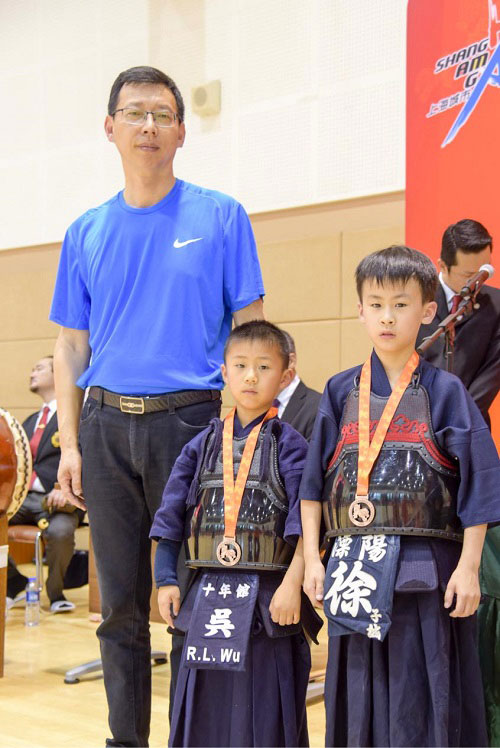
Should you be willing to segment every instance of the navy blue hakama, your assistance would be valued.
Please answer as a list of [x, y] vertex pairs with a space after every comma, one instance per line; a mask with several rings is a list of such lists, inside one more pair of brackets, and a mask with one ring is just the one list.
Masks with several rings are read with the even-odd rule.
[[254, 630], [249, 641], [245, 671], [237, 672], [218, 670], [192, 669], [183, 664], [179, 671], [173, 711], [169, 746], [309, 746], [305, 702], [311, 662], [309, 645], [303, 633], [270, 639], [256, 616], [254, 620]]
[[480, 669], [475, 652], [477, 644], [475, 615], [467, 618], [450, 618], [449, 611], [444, 608], [443, 590], [439, 588], [431, 592], [411, 593], [395, 593], [391, 627], [383, 643], [360, 634], [329, 638], [329, 652], [325, 690], [326, 746], [488, 746]]

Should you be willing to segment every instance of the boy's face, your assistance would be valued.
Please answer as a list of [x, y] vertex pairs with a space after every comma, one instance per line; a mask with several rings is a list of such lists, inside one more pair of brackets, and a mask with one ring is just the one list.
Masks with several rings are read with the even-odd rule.
[[421, 290], [417, 281], [412, 278], [406, 283], [379, 285], [373, 280], [365, 281], [362, 288], [362, 300], [358, 305], [360, 319], [365, 325], [369, 336], [376, 350], [382, 353], [401, 353], [408, 349], [408, 356], [414, 347], [420, 325], [430, 323], [436, 314], [437, 305], [434, 301], [428, 302], [423, 302]]
[[268, 410], [271, 406], [280, 389], [290, 383], [292, 376], [291, 370], [284, 367], [283, 361], [276, 346], [262, 341], [235, 341], [231, 343], [226, 354], [226, 361], [221, 368], [223, 377], [230, 390], [236, 404], [239, 417], [249, 422]]

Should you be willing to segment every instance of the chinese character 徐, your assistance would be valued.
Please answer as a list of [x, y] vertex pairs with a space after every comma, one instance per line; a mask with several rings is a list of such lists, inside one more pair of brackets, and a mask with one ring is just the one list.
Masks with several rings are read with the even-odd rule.
[[350, 614], [354, 619], [358, 614], [360, 605], [369, 614], [373, 609], [369, 597], [377, 587], [377, 582], [372, 575], [364, 571], [362, 562], [358, 560], [354, 562], [353, 566], [349, 574], [345, 577], [348, 567], [344, 561], [340, 561], [339, 565], [331, 575], [333, 582], [324, 599], [331, 599], [330, 608], [332, 615], [336, 615], [340, 603], [342, 612]]

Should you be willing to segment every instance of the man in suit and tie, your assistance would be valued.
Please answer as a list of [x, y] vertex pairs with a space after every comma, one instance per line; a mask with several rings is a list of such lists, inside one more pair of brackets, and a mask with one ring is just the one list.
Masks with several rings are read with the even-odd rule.
[[295, 373], [294, 379], [284, 388], [278, 394], [277, 400], [278, 416], [283, 420], [291, 425], [309, 441], [311, 436], [315, 419], [321, 396], [319, 392], [306, 386], [296, 372], [297, 358], [295, 344], [291, 335], [283, 330], [288, 342], [289, 354], [289, 366]]
[[[74, 533], [82, 514], [79, 510], [63, 511], [66, 503], [60, 489], [54, 487], [56, 482], [60, 458], [60, 448], [52, 356], [46, 356], [37, 361], [33, 367], [30, 380], [30, 390], [40, 397], [43, 404], [41, 409], [27, 418], [23, 425], [29, 439], [33, 460], [33, 468], [28, 495], [16, 514], [10, 519], [10, 524], [29, 524], [38, 525], [41, 520], [48, 520], [48, 526], [43, 532], [48, 566], [46, 589], [53, 613], [68, 612], [75, 608], [74, 604], [66, 599], [63, 592], [63, 582], [65, 573], [74, 552]], [[28, 580], [18, 570], [11, 558], [9, 557], [7, 593], [10, 602], [21, 599], [20, 594], [25, 588]]]
[[[479, 307], [471, 314], [456, 324], [453, 372], [462, 380], [481, 411], [486, 421], [490, 426], [488, 410], [500, 388], [500, 290], [484, 284], [475, 298]], [[441, 321], [457, 308], [460, 298], [458, 294], [466, 282], [485, 264], [491, 264], [492, 239], [485, 227], [477, 221], [465, 219], [448, 227], [444, 233], [439, 263], [440, 273], [440, 283], [436, 299], [439, 308], [433, 322], [421, 329], [417, 344], [434, 331]], [[487, 531], [483, 552], [480, 576], [482, 599], [478, 612], [480, 658], [483, 678], [490, 745], [500, 745], [500, 706], [495, 696], [497, 687], [494, 674], [500, 670], [499, 643], [495, 629], [491, 624], [500, 601], [500, 526]], [[425, 352], [424, 357], [436, 366], [447, 369], [444, 355], [444, 337], [442, 336]]]
[[[490, 424], [488, 411], [499, 390], [500, 382], [500, 290], [484, 284], [476, 297], [479, 308], [456, 324], [456, 330], [453, 371], [462, 381], [475, 401], [487, 423]], [[424, 337], [431, 335], [443, 319], [456, 310], [461, 288], [482, 266], [491, 262], [492, 239], [485, 227], [475, 220], [464, 219], [447, 227], [443, 235], [441, 254], [438, 264], [440, 282], [436, 298], [438, 306], [436, 315], [432, 323], [420, 329], [417, 347]], [[444, 354], [444, 335], [425, 352], [424, 357], [437, 367], [446, 369], [446, 360]]]

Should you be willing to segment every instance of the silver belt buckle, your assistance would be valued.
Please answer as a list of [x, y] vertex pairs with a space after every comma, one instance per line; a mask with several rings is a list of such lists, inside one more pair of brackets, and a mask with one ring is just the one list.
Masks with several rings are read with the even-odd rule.
[[144, 414], [145, 410], [144, 399], [140, 397], [120, 396], [120, 408], [121, 412], [125, 413], [136, 414]]

